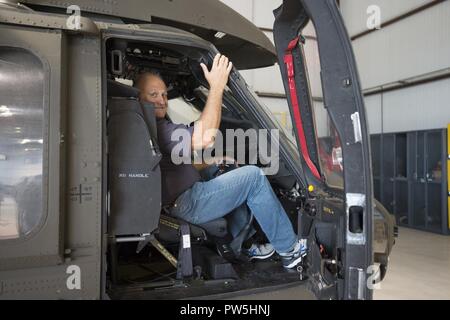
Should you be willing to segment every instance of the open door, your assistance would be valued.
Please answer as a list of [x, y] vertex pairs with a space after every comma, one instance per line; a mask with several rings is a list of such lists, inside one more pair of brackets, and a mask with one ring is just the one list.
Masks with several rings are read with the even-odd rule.
[[[370, 149], [363, 98], [351, 44], [335, 0], [284, 0], [282, 6], [275, 11], [274, 37], [281, 71], [289, 104], [303, 167], [310, 186], [305, 207], [301, 215], [300, 232], [309, 239], [308, 271], [313, 290], [320, 299], [372, 299], [370, 270], [373, 263], [372, 240], [372, 204], [373, 200]], [[310, 66], [306, 60], [305, 50], [310, 50], [309, 58], [313, 60], [321, 88], [313, 98], [307, 70]], [[311, 33], [304, 34], [306, 26], [316, 29]], [[310, 49], [311, 44], [316, 44], [316, 48]]]

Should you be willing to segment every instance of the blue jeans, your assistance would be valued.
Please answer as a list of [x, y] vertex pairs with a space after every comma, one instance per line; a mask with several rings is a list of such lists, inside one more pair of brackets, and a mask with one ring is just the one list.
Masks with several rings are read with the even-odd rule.
[[[249, 209], [246, 203], [243, 203], [225, 216], [224, 217], [227, 221], [229, 232], [234, 240], [239, 234], [246, 226], [250, 222], [251, 216]], [[203, 181], [209, 181], [213, 179], [219, 175], [238, 168], [233, 164], [226, 167], [224, 172], [220, 173], [220, 168], [216, 165], [212, 165], [200, 171], [201, 176]], [[244, 241], [250, 238], [256, 233], [256, 231], [251, 224]]]
[[[279, 202], [262, 170], [255, 166], [245, 166], [221, 175], [207, 182], [198, 182], [178, 197], [175, 202], [175, 206], [171, 209], [171, 214], [193, 224], [202, 224], [225, 216], [242, 205], [246, 203], [270, 242], [278, 253], [290, 252], [295, 246], [297, 238], [287, 214]], [[245, 225], [248, 220], [247, 214], [239, 214], [240, 210], [234, 212], [230, 230], [233, 235]]]

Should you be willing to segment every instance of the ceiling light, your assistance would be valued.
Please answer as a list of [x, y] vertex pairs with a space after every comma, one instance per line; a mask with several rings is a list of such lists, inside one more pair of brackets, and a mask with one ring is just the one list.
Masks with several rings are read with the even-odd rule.
[[24, 144], [35, 143], [43, 144], [43, 139], [23, 139], [20, 143], [20, 144]]
[[27, 144], [31, 142], [31, 140], [29, 139], [24, 139], [19, 143], [22, 144]]
[[13, 115], [10, 111], [8, 107], [4, 105], [1, 105], [0, 108], [0, 117], [11, 117]]

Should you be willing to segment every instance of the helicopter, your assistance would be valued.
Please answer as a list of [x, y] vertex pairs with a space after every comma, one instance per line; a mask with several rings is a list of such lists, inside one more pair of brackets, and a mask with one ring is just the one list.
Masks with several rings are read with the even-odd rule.
[[[369, 137], [363, 96], [351, 43], [335, 0], [285, 0], [274, 12], [274, 44], [254, 25], [229, 7], [217, 0], [161, 1], [61, 1], [39, 0], [13, 1], [1, 0], [0, 8], [0, 222], [0, 299], [139, 299], [224, 298], [296, 284], [303, 285], [319, 299], [373, 299], [373, 284], [384, 278], [397, 231], [393, 216], [374, 198]], [[276, 173], [266, 176], [298, 235], [308, 240], [308, 257], [297, 270], [284, 271], [278, 258], [254, 262], [230, 254], [230, 241], [226, 218], [202, 225], [193, 225], [170, 216], [161, 205], [161, 156], [157, 143], [153, 105], [141, 103], [133, 80], [142, 72], [157, 69], [169, 87], [169, 105], [181, 105], [188, 124], [204, 109], [209, 87], [201, 71], [200, 62], [209, 66], [218, 52], [228, 56], [234, 65], [224, 95], [220, 131], [254, 129], [278, 132], [279, 167]], [[292, 120], [293, 136], [289, 136], [260, 101], [242, 76], [241, 71], [276, 66], [280, 69]], [[323, 97], [323, 107], [319, 110], [314, 104], [305, 51], [312, 45], [316, 45]], [[244, 141], [238, 142], [244, 150], [264, 147]], [[312, 24], [315, 36], [304, 36], [304, 30]], [[246, 155], [239, 165], [247, 165], [252, 160]], [[268, 163], [257, 159], [255, 164], [263, 168]], [[375, 265], [379, 266], [378, 277], [373, 270]]]

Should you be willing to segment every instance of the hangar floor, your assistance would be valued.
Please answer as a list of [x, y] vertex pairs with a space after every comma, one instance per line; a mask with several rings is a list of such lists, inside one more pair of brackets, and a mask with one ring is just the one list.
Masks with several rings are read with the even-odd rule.
[[[385, 279], [381, 284], [381, 289], [374, 291], [374, 298], [383, 300], [400, 299], [443, 299], [450, 300], [450, 236], [443, 236], [400, 227], [399, 237], [391, 255], [389, 268]], [[239, 299], [256, 300], [285, 300], [292, 299], [301, 300], [314, 298], [303, 286], [269, 292], [238, 297]]]

